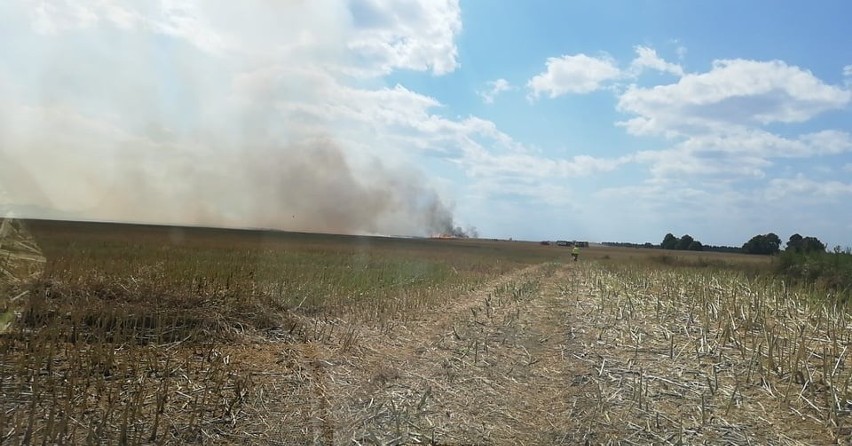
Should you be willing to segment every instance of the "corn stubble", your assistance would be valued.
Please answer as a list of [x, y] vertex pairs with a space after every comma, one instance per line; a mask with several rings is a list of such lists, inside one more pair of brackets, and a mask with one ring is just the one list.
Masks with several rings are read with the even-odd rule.
[[[466, 253], [458, 248], [410, 243], [400, 245], [320, 236], [289, 236], [285, 240], [234, 233], [182, 233], [178, 239], [157, 229], [34, 222], [33, 230], [48, 259], [44, 275], [4, 288], [3, 306], [15, 319], [0, 337], [0, 444], [223, 444], [270, 441], [275, 429], [258, 422], [270, 388], [256, 384], [267, 376], [261, 361], [241, 353], [245, 345], [334, 343], [345, 350], [357, 344], [359, 324], [388, 331], [417, 312], [473, 288], [485, 280], [540, 259], [534, 255]], [[288, 368], [295, 380], [290, 403], [294, 414], [319, 397], [322, 374], [311, 360], [301, 357]], [[316, 422], [305, 417], [292, 422], [310, 424]], [[300, 398], [297, 389], [309, 389]], [[9, 300], [17, 295], [14, 309]]]
[[610, 264], [583, 269], [589, 299], [576, 299], [576, 313], [588, 334], [586, 348], [575, 359], [587, 363], [589, 380], [595, 384], [598, 406], [585, 412], [582, 418], [593, 444], [629, 438], [638, 444], [845, 444], [852, 439], [852, 410], [850, 345], [852, 319], [845, 304], [820, 290], [787, 287], [782, 281], [764, 278], [748, 279], [735, 271]]
[[[498, 347], [546, 290], [558, 288], [558, 308], [544, 310], [566, 314], [565, 333], [541, 333], [565, 338], [560, 359], [577, 372], [564, 383], [565, 399], [558, 401], [571, 425], [551, 426], [552, 436], [521, 435], [563, 444], [813, 444], [828, 436], [840, 443], [850, 440], [851, 401], [850, 317], [845, 306], [818, 290], [786, 286], [781, 282], [727, 268], [661, 265], [641, 260], [583, 260], [571, 266], [570, 282], [554, 285], [565, 264], [546, 263], [567, 255], [557, 248], [456, 241], [395, 241], [296, 235], [281, 236], [184, 230], [179, 237], [160, 229], [32, 224], [47, 259], [45, 273], [33, 281], [5, 285], [1, 310], [14, 314], [14, 322], [0, 336], [0, 444], [264, 444], [409, 441], [441, 443], [440, 431], [427, 420], [446, 411], [435, 399], [470, 393], [452, 387], [456, 376], [488, 366], [494, 369], [483, 388], [534, 379], [520, 374], [536, 367], [558, 370], [556, 360], [519, 344], [503, 365]], [[362, 345], [361, 336], [416, 336], [402, 328], [489, 281], [528, 266], [546, 264], [547, 274], [533, 282], [509, 282], [468, 309], [470, 325], [453, 325], [442, 341], [456, 350], [441, 370], [447, 378], [380, 400], [367, 397], [352, 409], [353, 437], [339, 438], [341, 411], [334, 379], [350, 379], [359, 391], [411, 374], [384, 363], [367, 383], [338, 373]], [[489, 408], [487, 401], [469, 401], [459, 407], [458, 424], [465, 420], [471, 437], [488, 439], [484, 421], [464, 412], [469, 407]], [[509, 419], [523, 414], [511, 404], [524, 398], [519, 394], [499, 410]], [[539, 416], [515, 424], [535, 429]], [[493, 324], [494, 336], [479, 333]], [[488, 401], [504, 404], [497, 392]]]

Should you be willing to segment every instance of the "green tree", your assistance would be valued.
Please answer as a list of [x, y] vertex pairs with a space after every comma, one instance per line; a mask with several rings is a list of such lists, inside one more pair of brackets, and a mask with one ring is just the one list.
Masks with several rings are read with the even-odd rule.
[[684, 234], [678, 241], [675, 249], [680, 250], [688, 250], [691, 244], [695, 241], [694, 238], [687, 234]]
[[827, 246], [817, 238], [808, 236], [803, 238], [801, 242], [800, 251], [804, 253], [819, 252], [825, 252]]
[[791, 235], [786, 244], [785, 251], [792, 251], [794, 252], [800, 249], [803, 238], [800, 234], [796, 233]]
[[772, 233], [757, 235], [753, 237], [743, 245], [742, 251], [746, 253], [753, 254], [770, 255], [778, 253], [780, 250], [781, 240], [776, 234]]
[[672, 234], [673, 233], [669, 233], [665, 235], [665, 236], [661, 244], [661, 248], [666, 249], [676, 249], [679, 239]]
[[765, 235], [767, 241], [769, 250], [770, 250], [770, 254], [777, 254], [780, 250], [782, 242], [780, 238], [777, 234], [771, 232]]
[[826, 245], [817, 238], [812, 236], [804, 237], [797, 233], [791, 236], [787, 243], [786, 250], [787, 251], [798, 253], [824, 252], [826, 249]]
[[701, 242], [697, 240], [694, 240], [688, 247], [687, 249], [693, 251], [703, 251], [703, 246]]

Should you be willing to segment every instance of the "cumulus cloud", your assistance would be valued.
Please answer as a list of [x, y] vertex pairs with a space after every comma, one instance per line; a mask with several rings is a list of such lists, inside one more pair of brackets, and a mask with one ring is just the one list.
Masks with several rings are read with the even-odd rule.
[[551, 99], [567, 94], [582, 94], [589, 93], [602, 88], [605, 82], [619, 78], [622, 74], [615, 61], [607, 56], [595, 57], [582, 54], [548, 58], [546, 62], [546, 70], [530, 79], [526, 85], [531, 90], [530, 97], [537, 98], [546, 93]]
[[[631, 224], [622, 229], [629, 234], [635, 226], [657, 228], [650, 240], [639, 238], [634, 240], [659, 243], [667, 231], [678, 235], [688, 233], [706, 244], [721, 245], [739, 245], [756, 233], [766, 233], [767, 229], [781, 233], [787, 230], [789, 216], [783, 206], [776, 207], [774, 202], [767, 201], [762, 192], [755, 192], [738, 184], [713, 178], [652, 178], [635, 184], [603, 188], [594, 194], [593, 206], [603, 211], [609, 207], [616, 207], [621, 215], [631, 215]], [[649, 237], [639, 231], [639, 237]]]
[[648, 165], [650, 173], [657, 178], [680, 178], [706, 177], [723, 178], [731, 182], [743, 178], [761, 179], [767, 176], [766, 169], [774, 164], [774, 160], [783, 159], [838, 155], [852, 152], [852, 135], [842, 131], [828, 130], [803, 134], [793, 138], [787, 138], [758, 129], [740, 129], [725, 133], [706, 133], [693, 135], [667, 149], [640, 151], [632, 158], [637, 162]]
[[379, 73], [384, 74], [399, 68], [425, 71], [429, 70], [438, 75], [451, 72], [458, 67], [458, 52], [454, 42], [455, 37], [461, 32], [462, 27], [460, 6], [458, 0], [421, 0], [409, 1], [387, 0], [350, 0], [351, 9], [357, 29], [348, 44], [349, 48], [357, 53], [360, 61], [367, 61], [369, 65], [377, 68]]
[[586, 176], [604, 172], [611, 172], [632, 159], [628, 156], [615, 158], [599, 158], [587, 155], [578, 155], [565, 159], [546, 158], [525, 153], [511, 153], [497, 154], [484, 150], [470, 151], [464, 159], [468, 174], [473, 177], [486, 177], [505, 176], [532, 178], [561, 178]]
[[773, 200], [781, 200], [789, 198], [811, 198], [815, 197], [832, 199], [852, 195], [852, 183], [833, 180], [829, 181], [815, 181], [800, 174], [792, 178], [777, 178], [770, 180], [765, 192], [767, 198]]
[[487, 90], [478, 92], [478, 95], [482, 98], [484, 103], [488, 104], [492, 104], [497, 96], [503, 92], [511, 90], [513, 88], [507, 80], [501, 78], [496, 80], [487, 82]]
[[396, 69], [427, 70], [439, 75], [451, 72], [458, 67], [458, 53], [454, 40], [461, 31], [461, 11], [457, 0], [420, 0], [410, 1], [388, 0], [353, 0], [343, 3], [332, 0], [270, 3], [264, 0], [248, 0], [238, 4], [225, 0], [166, 0], [129, 4], [106, 0], [83, 5], [67, 0], [30, 1], [16, 0], [16, 4], [23, 5], [35, 30], [46, 35], [82, 29], [109, 26], [125, 29], [149, 30], [183, 39], [208, 52], [241, 52], [269, 58], [285, 55], [298, 48], [315, 51], [311, 57], [317, 59], [317, 52], [336, 57], [338, 62], [345, 50], [348, 64], [344, 67], [352, 73], [375, 75], [386, 74]]
[[731, 204], [741, 199], [736, 192], [729, 189], [726, 185], [717, 183], [712, 185], [702, 182], [665, 179], [653, 179], [637, 184], [602, 188], [594, 194], [596, 199], [606, 201], [611, 200], [624, 204], [624, 208], [629, 209], [642, 208], [649, 213], [660, 212], [670, 215], [674, 208], [686, 213], [700, 212], [708, 207], [717, 207], [725, 203]]
[[621, 123], [630, 133], [640, 135], [645, 134], [680, 135], [727, 126], [753, 125], [804, 122], [823, 112], [847, 106], [852, 98], [852, 92], [844, 88], [827, 84], [808, 71], [779, 61], [766, 62], [737, 59], [715, 61], [710, 72], [684, 75], [676, 84], [661, 85], [648, 88], [632, 86], [619, 97], [618, 110], [637, 116]]
[[663, 150], [639, 152], [635, 158], [638, 162], [647, 164], [652, 175], [658, 178], [695, 175], [712, 176], [719, 178], [763, 178], [776, 159], [837, 155], [852, 152], [852, 135], [841, 130], [823, 130], [792, 136], [782, 136], [763, 129], [765, 125], [776, 123], [797, 123], [812, 119], [820, 113], [847, 106], [852, 98], [849, 90], [825, 83], [806, 70], [777, 61], [763, 62], [740, 60], [716, 61], [709, 72], [685, 75], [675, 83], [650, 87], [632, 86], [619, 97], [618, 110], [638, 116], [619, 123], [634, 135], [661, 135], [673, 140], [672, 146]]
[[787, 138], [759, 129], [736, 129], [726, 133], [717, 133], [696, 135], [691, 137], [682, 143], [681, 147], [692, 153], [743, 154], [765, 157], [782, 158], [801, 158], [825, 155], [834, 155], [852, 152], [852, 134], [835, 130], [825, 130], [817, 132], [803, 134], [793, 138]]
[[656, 178], [681, 178], [710, 177], [718, 179], [734, 180], [745, 177], [757, 179], [765, 177], [764, 169], [771, 165], [771, 161], [763, 157], [746, 154], [730, 154], [694, 152], [679, 146], [669, 149], [638, 152], [634, 158], [638, 163], [648, 164], [651, 175]]
[[661, 72], [669, 73], [676, 76], [683, 76], [684, 72], [682, 67], [677, 64], [665, 61], [664, 59], [657, 55], [656, 50], [652, 48], [644, 46], [635, 46], [636, 56], [630, 64], [630, 72], [636, 75], [641, 74], [642, 71], [649, 69]]
[[522, 178], [487, 178], [474, 184], [470, 189], [469, 194], [476, 196], [479, 201], [492, 201], [504, 203], [519, 203], [552, 206], [561, 210], [568, 209], [575, 209], [578, 205], [578, 198], [576, 193], [570, 186], [550, 181], [526, 181]]
[[526, 86], [531, 90], [529, 98], [537, 98], [545, 94], [552, 99], [566, 94], [586, 94], [604, 88], [607, 82], [614, 81], [628, 77], [635, 77], [647, 70], [651, 70], [668, 73], [678, 76], [683, 76], [684, 72], [680, 65], [668, 62], [658, 55], [655, 49], [641, 45], [634, 48], [636, 56], [631, 62], [628, 69], [622, 71], [614, 59], [606, 55], [595, 57], [580, 53], [576, 55], [566, 55], [548, 58], [546, 62], [546, 70], [530, 79]]

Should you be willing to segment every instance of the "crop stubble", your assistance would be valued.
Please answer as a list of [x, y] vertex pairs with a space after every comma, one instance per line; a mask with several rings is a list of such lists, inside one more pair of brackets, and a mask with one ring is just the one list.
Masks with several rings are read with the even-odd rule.
[[664, 265], [635, 250], [587, 249], [580, 263], [563, 263], [567, 250], [526, 243], [448, 240], [410, 240], [176, 228], [30, 222], [49, 260], [45, 276], [34, 284], [12, 330], [0, 339], [1, 438], [7, 442], [165, 444], [193, 443], [330, 444], [578, 444], [834, 444], [848, 441], [849, 319], [846, 311], [816, 294], [722, 267], [729, 258], [691, 258], [682, 265]]

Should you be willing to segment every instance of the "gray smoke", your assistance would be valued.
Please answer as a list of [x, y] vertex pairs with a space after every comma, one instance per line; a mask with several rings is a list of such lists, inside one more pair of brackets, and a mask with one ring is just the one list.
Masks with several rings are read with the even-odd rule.
[[[78, 166], [73, 171], [57, 173], [65, 184], [63, 193], [53, 193], [50, 182], [41, 188], [38, 175], [28, 175], [28, 171], [38, 172], [38, 162], [30, 160], [28, 169], [10, 169], [21, 164], [0, 161], [0, 174], [13, 202], [29, 206], [18, 206], [18, 215], [33, 217], [60, 217], [98, 220], [277, 229], [297, 231], [351, 234], [428, 235], [443, 234], [466, 238], [471, 233], [455, 225], [451, 209], [415, 170], [391, 168], [374, 158], [368, 168], [355, 169], [342, 150], [331, 138], [307, 139], [281, 146], [253, 147], [237, 152], [211, 150], [208, 154], [183, 154], [167, 163], [148, 163], [144, 157], [133, 156], [115, 163], [115, 171], [105, 171], [94, 166]], [[43, 152], [37, 146], [30, 146], [35, 153]], [[125, 149], [130, 155], [136, 151]]]
[[262, 152], [260, 157], [255, 156], [243, 166], [243, 180], [256, 195], [254, 207], [247, 210], [256, 224], [265, 227], [338, 233], [371, 233], [425, 235], [444, 233], [467, 234], [455, 227], [451, 210], [415, 171], [391, 170], [376, 159], [368, 169], [355, 172], [339, 147], [332, 140], [322, 139], [299, 143], [279, 151], [272, 149]]
[[0, 57], [12, 68], [0, 73], [0, 181], [9, 194], [3, 205], [24, 216], [237, 227], [254, 227], [315, 232], [467, 236], [470, 232], [458, 226], [449, 207], [428, 179], [412, 167], [404, 139], [383, 138], [361, 111], [364, 103], [382, 106], [383, 96], [348, 86], [349, 78], [334, 70], [348, 63], [349, 14], [344, 3], [332, 2], [246, 2], [247, 11], [238, 16], [231, 2], [204, 2], [207, 23], [185, 19], [198, 11], [169, 11], [165, 19], [156, 8], [144, 8], [126, 16], [92, 8], [99, 20], [74, 22], [76, 15], [49, 18], [30, 26], [26, 6], [8, 6], [0, 26], [13, 40], [7, 39], [9, 51], [0, 46]]

